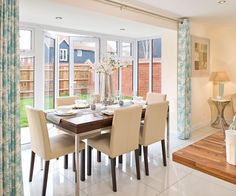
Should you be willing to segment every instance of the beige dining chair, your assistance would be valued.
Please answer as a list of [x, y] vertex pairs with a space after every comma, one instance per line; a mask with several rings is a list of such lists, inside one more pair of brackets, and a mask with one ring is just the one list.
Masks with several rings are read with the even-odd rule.
[[[75, 141], [74, 137], [67, 134], [59, 134], [53, 137], [49, 137], [48, 131], [45, 114], [42, 110], [35, 109], [27, 105], [26, 110], [29, 126], [31, 141], [31, 159], [29, 179], [30, 183], [32, 181], [35, 155], [36, 154], [45, 160], [44, 177], [43, 184], [42, 195], [46, 195], [47, 180], [50, 160], [54, 159], [58, 157], [63, 156], [67, 154], [75, 152]], [[80, 141], [81, 161], [81, 181], [85, 181], [85, 143]]]
[[[76, 96], [65, 96], [63, 97], [56, 97], [56, 107], [70, 105], [74, 105], [77, 98]], [[102, 134], [101, 133], [101, 132], [96, 132], [98, 133], [89, 133], [80, 137], [82, 141], [83, 140]], [[65, 155], [64, 160], [64, 169], [68, 169], [68, 155]], [[101, 154], [98, 150], [97, 152], [97, 161], [100, 162], [101, 162]], [[73, 170], [75, 170], [74, 165], [75, 167], [75, 153], [73, 153]], [[97, 100], [98, 98], [99, 100], [99, 95], [95, 95]]]
[[[151, 93], [147, 93], [146, 98], [146, 103], [149, 104], [157, 103], [161, 102], [166, 101], [167, 95], [165, 94], [158, 93], [152, 92]], [[139, 154], [141, 157], [142, 153], [141, 144], [140, 146], [139, 144]], [[144, 124], [144, 122], [142, 119], [141, 124]]]
[[144, 159], [145, 169], [145, 173], [148, 177], [149, 174], [148, 163], [148, 145], [152, 144], [156, 142], [161, 141], [162, 148], [163, 164], [165, 167], [166, 165], [166, 161], [165, 140], [165, 129], [167, 114], [169, 101], [164, 101], [164, 102], [156, 103], [147, 105], [145, 115], [144, 121], [144, 125], [140, 127], [140, 137], [139, 144], [143, 146]]
[[109, 156], [111, 163], [112, 182], [113, 188], [114, 193], [117, 191], [115, 166], [116, 158], [121, 155], [134, 150], [135, 152], [137, 179], [141, 179], [140, 178], [139, 155], [138, 154], [139, 130], [142, 110], [142, 106], [136, 106], [132, 106], [124, 108], [120, 108], [115, 110], [111, 129], [111, 132], [97, 136], [93, 138], [88, 139], [88, 146], [87, 151], [88, 149], [87, 173], [89, 177], [91, 174], [91, 149], [94, 148], [100, 151]]
[[147, 93], [146, 98], [146, 100], [147, 104], [151, 104], [160, 102], [165, 101], [166, 101], [166, 96], [167, 98], [166, 94], [157, 93], [151, 92], [153, 93]]

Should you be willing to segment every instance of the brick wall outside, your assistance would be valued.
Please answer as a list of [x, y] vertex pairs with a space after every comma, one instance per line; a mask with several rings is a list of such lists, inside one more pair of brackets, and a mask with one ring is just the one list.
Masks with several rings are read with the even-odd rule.
[[[142, 96], [142, 97], [146, 98], [146, 94], [149, 90], [149, 63], [147, 62], [141, 62], [139, 63], [138, 72], [138, 96]], [[154, 61], [153, 65], [152, 76], [153, 81], [152, 82], [152, 92], [156, 92], [160, 93], [161, 91], [161, 63], [159, 62]]]
[[152, 72], [153, 70], [152, 83], [152, 92], [162, 93], [161, 92], [161, 63], [159, 62], [153, 64], [153, 68]]
[[132, 74], [133, 70], [132, 72], [133, 67], [132, 65], [128, 65], [128, 66], [122, 69], [122, 95], [128, 97], [126, 96], [131, 97], [132, 97], [133, 93], [132, 86], [132, 82], [133, 78]]

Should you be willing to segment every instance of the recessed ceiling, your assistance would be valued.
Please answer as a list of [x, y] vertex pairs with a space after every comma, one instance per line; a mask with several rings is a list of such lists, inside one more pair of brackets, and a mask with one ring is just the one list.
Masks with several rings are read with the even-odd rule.
[[[117, 16], [109, 16], [103, 13], [96, 12], [96, 7], [90, 10], [88, 9], [84, 9], [79, 6], [81, 1], [75, 0], [40, 0], [42, 1], [34, 0], [20, 0], [20, 21], [60, 27], [91, 32], [96, 32], [104, 34], [108, 34], [135, 38], [155, 36], [162, 34], [163, 28], [147, 24], [137, 21], [132, 21], [124, 18], [120, 18]], [[217, 2], [220, 0], [112, 0], [115, 1], [134, 6], [159, 14], [174, 18], [188, 17], [193, 20], [203, 23], [218, 25], [236, 25], [236, 0], [226, 0], [226, 3], [220, 4]], [[56, 20], [55, 17], [62, 17], [62, 20]], [[94, 2], [94, 0], [87, 0], [87, 2]], [[126, 30], [119, 30], [124, 29]]]
[[[71, 29], [84, 31], [89, 32], [95, 32], [103, 34], [115, 35], [133, 38], [137, 38], [155, 36], [159, 36], [163, 31], [163, 29], [159, 27], [120, 18], [112, 16], [108, 16], [104, 14], [79, 8], [66, 2], [68, 4], [57, 2], [59, 1], [43, 0], [40, 1], [36, 0], [20, 0], [20, 22], [24, 22], [37, 24], [58, 27], [66, 29]], [[56, 20], [56, 17], [61, 18]]]
[[[226, 2], [222, 4], [218, 4], [219, 0], [129, 0], [128, 2], [133, 4], [142, 2], [141, 3], [160, 9], [173, 13], [180, 17], [188, 17], [193, 20], [203, 23], [218, 25], [236, 25], [236, 0], [226, 0]], [[119, 0], [121, 1], [119, 2], [125, 2], [123, 1]]]

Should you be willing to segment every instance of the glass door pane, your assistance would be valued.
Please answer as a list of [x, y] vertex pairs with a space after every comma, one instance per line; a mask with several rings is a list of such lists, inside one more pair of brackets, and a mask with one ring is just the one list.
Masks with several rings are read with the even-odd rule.
[[120, 68], [122, 69], [122, 94], [123, 98], [128, 99], [132, 99], [133, 91], [133, 62], [131, 59], [129, 62], [128, 60], [128, 65], [124, 67]]
[[45, 36], [44, 41], [44, 47], [45, 51], [44, 56], [44, 109], [50, 109], [54, 108], [55, 90], [55, 48], [55, 43], [56, 43], [55, 39], [47, 36]]
[[33, 106], [34, 104], [34, 57], [21, 57], [20, 62], [21, 62], [20, 67], [20, 124], [21, 128], [26, 127], [28, 127], [28, 123], [26, 114], [25, 107], [26, 105]]
[[152, 42], [152, 92], [155, 92], [160, 93], [161, 91], [161, 60], [160, 62], [161, 56], [161, 38], [157, 38], [159, 39], [153, 39]]
[[73, 91], [75, 96], [77, 96], [81, 99], [87, 99], [91, 96], [90, 95], [95, 93], [95, 73], [94, 71], [90, 69], [91, 64], [96, 63], [97, 47], [97, 40], [89, 40], [83, 39], [85, 40], [78, 39], [74, 39], [72, 42], [73, 53], [73, 57], [74, 73], [73, 71], [74, 77], [74, 82], [73, 87], [74, 85], [74, 89]]
[[69, 56], [70, 58], [69, 51], [69, 37], [67, 36], [58, 36], [59, 42], [60, 43], [59, 46], [59, 96], [69, 96]]
[[143, 40], [145, 41], [138, 41], [138, 96], [146, 97], [146, 94], [149, 90], [149, 67], [150, 57], [149, 53], [150, 53], [149, 41], [147, 40]]

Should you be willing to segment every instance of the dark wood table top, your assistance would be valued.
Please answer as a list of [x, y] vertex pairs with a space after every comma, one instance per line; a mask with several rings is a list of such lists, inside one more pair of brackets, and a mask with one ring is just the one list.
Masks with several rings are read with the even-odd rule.
[[223, 132], [220, 131], [201, 140], [195, 143], [173, 153], [173, 159], [174, 161], [203, 172], [235, 184], [236, 184], [236, 166], [230, 164], [226, 162], [226, 148], [224, 140]]
[[[66, 130], [75, 134], [78, 134], [94, 130], [103, 128], [108, 127], [112, 125], [113, 116], [111, 115], [112, 116], [105, 115], [100, 112], [94, 112], [96, 113], [85, 114], [78, 116], [74, 116], [63, 118], [61, 118], [60, 123], [56, 125]], [[142, 112], [142, 118], [144, 118], [146, 109], [144, 108]], [[53, 123], [52, 121], [49, 122]]]

